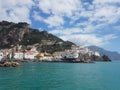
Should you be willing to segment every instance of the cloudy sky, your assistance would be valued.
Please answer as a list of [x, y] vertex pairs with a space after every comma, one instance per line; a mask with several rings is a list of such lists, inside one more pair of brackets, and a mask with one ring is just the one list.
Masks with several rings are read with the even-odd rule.
[[32, 28], [36, 28], [40, 30], [47, 30], [48, 32], [60, 37], [62, 39], [71, 41], [79, 45], [96, 45], [112, 51], [116, 51], [120, 52], [120, 0], [0, 0], [0, 21], [5, 20], [15, 22], [27, 22], [30, 24]]

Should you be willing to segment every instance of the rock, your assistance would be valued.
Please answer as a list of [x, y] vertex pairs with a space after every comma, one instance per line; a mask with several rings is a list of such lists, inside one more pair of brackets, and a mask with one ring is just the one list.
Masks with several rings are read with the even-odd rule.
[[2, 64], [0, 64], [0, 67], [17, 67], [21, 65], [17, 62], [5, 62]]
[[3, 66], [8, 67], [10, 67], [12, 65], [11, 62], [5, 62], [3, 65]]

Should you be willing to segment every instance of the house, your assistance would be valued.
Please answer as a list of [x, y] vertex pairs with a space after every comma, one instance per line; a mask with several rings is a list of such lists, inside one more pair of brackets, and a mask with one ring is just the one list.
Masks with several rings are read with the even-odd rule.
[[39, 53], [36, 49], [35, 47], [29, 50], [25, 51], [24, 56], [25, 59], [36, 59], [36, 57]]
[[2, 52], [0, 52], [0, 62], [4, 56]]
[[96, 56], [100, 56], [100, 53], [96, 51], [94, 51], [94, 55]]
[[40, 53], [36, 56], [38, 60], [39, 59], [41, 61], [52, 61], [53, 57], [53, 55], [45, 52], [46, 53]]
[[29, 49], [22, 51], [24, 50], [18, 49], [18, 50], [14, 52], [14, 59], [22, 60], [23, 59], [36, 59], [36, 55], [37, 56], [39, 52], [37, 51], [35, 47], [31, 46], [33, 47], [29, 47], [31, 48]]
[[59, 52], [61, 51], [57, 52], [54, 52], [53, 55], [54, 58], [58, 58], [61, 59], [63, 54], [66, 52], [63, 51]]
[[22, 52], [15, 52], [14, 55], [14, 59], [17, 59], [22, 60], [24, 56], [24, 53]]

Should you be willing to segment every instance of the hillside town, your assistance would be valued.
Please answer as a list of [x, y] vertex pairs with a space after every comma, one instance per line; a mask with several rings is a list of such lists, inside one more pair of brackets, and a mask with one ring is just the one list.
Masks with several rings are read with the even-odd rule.
[[5, 21], [1, 21], [3, 22], [0, 22], [0, 59], [1, 62], [9, 62], [13, 61], [20, 62], [31, 62], [29, 61], [36, 62], [73, 62], [77, 63], [82, 62], [88, 63], [96, 61], [110, 61], [109, 57], [105, 55], [103, 56], [101, 56], [99, 52], [90, 50], [86, 47], [82, 45], [80, 46], [78, 46], [72, 42], [68, 41], [65, 41], [58, 37], [46, 31], [45, 30], [41, 31], [40, 30], [31, 28], [29, 24], [25, 22], [22, 22], [16, 23]]
[[58, 51], [51, 54], [46, 52], [42, 52], [38, 51], [36, 47], [34, 46], [28, 46], [27, 49], [23, 49], [22, 46], [23, 45], [18, 45], [14, 47], [9, 49], [1, 49], [0, 52], [0, 61], [9, 60], [13, 59], [11, 60], [23, 61], [42, 61], [40, 62], [45, 61], [67, 61], [65, 60], [72, 61], [79, 61], [84, 62], [84, 61], [89, 62], [91, 61], [91, 57], [94, 55], [95, 56], [101, 57], [100, 56], [99, 52], [94, 51], [90, 51], [87, 47], [83, 46], [78, 46], [74, 45], [70, 48], [72, 49], [67, 49], [63, 51]]

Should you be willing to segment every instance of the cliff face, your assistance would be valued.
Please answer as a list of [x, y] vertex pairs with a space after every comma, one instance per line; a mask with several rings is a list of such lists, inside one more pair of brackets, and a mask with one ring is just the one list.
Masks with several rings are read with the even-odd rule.
[[120, 60], [120, 53], [111, 51], [108, 51], [102, 48], [95, 46], [89, 46], [88, 48], [93, 51], [98, 51], [99, 52], [101, 56], [106, 55], [112, 60]]
[[5, 48], [6, 47], [10, 47], [11, 45], [15, 45], [22, 41], [23, 38], [25, 33], [29, 33], [30, 29], [29, 31], [29, 24], [25, 23], [20, 23], [16, 24], [11, 22], [3, 21], [1, 22], [0, 23], [0, 47]]
[[[1, 21], [3, 22], [0, 22], [0, 49], [3, 48], [11, 48], [13, 46], [17, 46], [15, 45], [19, 44], [25, 47], [28, 46], [33, 45], [31, 46], [35, 45], [37, 47], [38, 51], [44, 52], [53, 53], [57, 51], [63, 51], [67, 49], [71, 49], [71, 46], [76, 44], [73, 43], [68, 41], [64, 41], [61, 39], [45, 31], [38, 31], [40, 30], [30, 28], [30, 25], [26, 23], [22, 22], [23, 23], [14, 23], [5, 21]], [[87, 55], [81, 55], [78, 60], [78, 61], [85, 62], [89, 62], [95, 60], [93, 61], [97, 60], [100, 61], [104, 61], [104, 59], [106, 60], [110, 59], [106, 56], [104, 56], [102, 60], [101, 58], [103, 57], [90, 57], [90, 56], [86, 54]]]
[[22, 45], [26, 47], [26, 46], [31, 45], [37, 44], [37, 46], [38, 50], [43, 52], [45, 51], [49, 53], [52, 53], [56, 51], [60, 51], [71, 48], [71, 44], [72, 45], [74, 44], [71, 42], [66, 41], [68, 42], [66, 42], [59, 38], [51, 34], [46, 31], [38, 31], [40, 30], [30, 28], [30, 25], [26, 23], [14, 23], [5, 21], [1, 21], [3, 22], [0, 22], [0, 48], [11, 48], [9, 47], [14, 46], [18, 44]]

